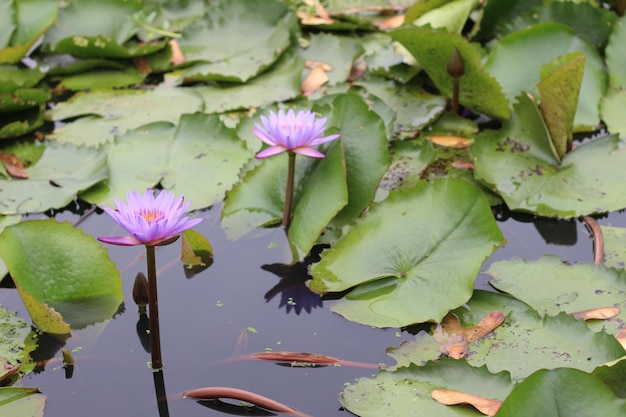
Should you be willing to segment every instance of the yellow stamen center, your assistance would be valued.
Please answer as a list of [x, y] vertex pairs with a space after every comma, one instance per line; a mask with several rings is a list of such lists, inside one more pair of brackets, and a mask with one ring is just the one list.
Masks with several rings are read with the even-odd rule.
[[157, 211], [143, 209], [139, 211], [139, 215], [145, 219], [150, 224], [155, 220], [160, 218], [161, 217], [161, 213]]

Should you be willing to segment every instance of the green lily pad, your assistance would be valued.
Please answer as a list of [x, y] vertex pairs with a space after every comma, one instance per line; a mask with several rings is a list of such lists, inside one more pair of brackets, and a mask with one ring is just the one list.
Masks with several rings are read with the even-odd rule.
[[446, 97], [452, 98], [453, 81], [445, 69], [455, 47], [460, 55], [465, 67], [465, 74], [460, 78], [459, 103], [473, 110], [502, 120], [507, 119], [510, 115], [509, 103], [497, 81], [487, 72], [483, 70], [480, 56], [475, 47], [460, 35], [419, 28], [398, 29], [392, 33], [393, 38], [399, 42], [411, 52], [433, 81], [437, 87]]
[[604, 241], [604, 261], [606, 266], [618, 269], [624, 269], [626, 266], [626, 228], [606, 226], [601, 226], [602, 233]]
[[619, 398], [626, 398], [626, 380], [625, 382], [623, 376], [626, 371], [626, 356], [619, 359], [602, 365], [596, 368], [592, 373], [592, 374], [606, 384]]
[[[484, 182], [502, 196], [510, 209], [531, 212], [548, 217], [573, 217], [616, 210], [626, 207], [626, 183], [617, 172], [621, 172], [626, 162], [626, 152], [620, 151], [624, 146], [616, 135], [605, 136], [582, 144], [567, 154], [559, 165], [550, 148], [549, 135], [536, 105], [530, 97], [523, 95], [518, 98], [512, 118], [498, 131], [485, 131], [470, 148], [474, 161], [476, 179]], [[602, 189], [598, 188], [597, 184], [602, 184]]]
[[256, 107], [263, 107], [276, 102], [281, 102], [296, 98], [300, 95], [300, 87], [304, 62], [301, 58], [284, 53], [277, 63], [268, 71], [249, 81], [244, 85], [214, 86], [204, 86], [192, 87], [202, 98], [205, 103], [204, 113], [219, 113]]
[[544, 256], [538, 260], [532, 261], [517, 259], [493, 263], [486, 272], [492, 276], [490, 284], [499, 290], [509, 293], [535, 309], [541, 316], [546, 315], [553, 316], [561, 312], [570, 314], [589, 309], [607, 307], [619, 307], [622, 311], [612, 319], [597, 321], [590, 321], [588, 326], [597, 331], [603, 329], [612, 334], [616, 333], [626, 319], [626, 272], [591, 264], [583, 264], [565, 265], [557, 256]]
[[0, 93], [10, 93], [19, 89], [28, 89], [34, 87], [44, 78], [46, 74], [36, 69], [27, 69], [19, 68], [16, 66], [0, 65]]
[[[552, 369], [560, 367], [568, 367], [590, 372], [600, 365], [621, 357], [626, 353], [615, 337], [604, 332], [593, 332], [585, 323], [563, 313], [552, 316], [541, 317], [533, 308], [514, 298], [503, 294], [476, 290], [469, 303], [453, 311], [459, 318], [463, 327], [474, 326], [485, 316], [495, 310], [501, 311], [506, 317], [505, 322], [483, 338], [469, 344], [466, 359], [469, 364], [479, 367], [485, 365], [492, 372], [508, 371], [514, 381], [520, 381], [539, 369]], [[543, 286], [535, 285], [534, 289], [535, 293], [543, 291]]]
[[58, 88], [64, 88], [69, 90], [104, 89], [129, 86], [142, 83], [146, 75], [131, 67], [121, 71], [117, 70], [99, 70], [83, 73], [71, 75], [63, 77], [58, 85]]
[[336, 216], [331, 223], [333, 227], [340, 228], [349, 223], [361, 213], [374, 198], [381, 179], [390, 163], [390, 159], [384, 123], [376, 113], [370, 110], [367, 104], [356, 95], [348, 94], [339, 96], [332, 100], [331, 108], [328, 114], [329, 125], [339, 128], [345, 158], [348, 192], [348, 203]]
[[478, 0], [457, 0], [452, 1], [430, 10], [412, 22], [414, 25], [424, 27], [429, 26], [434, 29], [444, 29], [450, 33], [461, 33], [469, 17], [471, 12], [475, 9], [478, 4]]
[[573, 52], [550, 63], [542, 69], [541, 80], [537, 86], [541, 99], [539, 107], [550, 136], [551, 143], [556, 151], [556, 156], [560, 162], [567, 150], [572, 148], [573, 125], [585, 63], [585, 56], [578, 52]]
[[537, 416], [553, 416], [586, 417], [594, 415], [617, 416], [626, 415], [626, 400], [617, 398], [610, 388], [596, 378], [580, 370], [563, 368], [550, 370], [539, 370], [516, 386], [502, 404], [497, 414], [498, 417]]
[[543, 4], [543, 0], [491, 0], [484, 4], [480, 16], [473, 38], [480, 42], [486, 42], [491, 40], [495, 37], [500, 37], [501, 31], [505, 25], [532, 8]]
[[394, 81], [371, 77], [362, 80], [358, 80], [355, 84], [365, 89], [365, 91], [378, 97], [391, 109], [395, 112], [396, 116], [393, 126], [393, 132], [396, 136], [402, 133], [409, 133], [413, 134], [422, 129], [432, 122], [445, 110], [446, 104], [445, 98], [439, 95], [435, 95], [426, 91], [419, 85], [412, 83], [402, 85]]
[[502, 241], [502, 236], [491, 213], [490, 207], [479, 189], [462, 180], [437, 180], [432, 184], [420, 182], [413, 188], [391, 193], [383, 202], [371, 205], [369, 209], [332, 248], [322, 253], [322, 261], [310, 268], [313, 279], [309, 287], [318, 293], [339, 292], [357, 286], [344, 298], [333, 304], [332, 310], [351, 320], [378, 327], [396, 327], [428, 321], [438, 322], [452, 308], [458, 307], [471, 297], [474, 280], [482, 263]]
[[15, 112], [2, 114], [0, 117], [0, 139], [13, 138], [29, 133], [41, 126], [44, 121], [43, 105], [38, 107], [30, 107], [24, 110]]
[[626, 120], [623, 116], [623, 110], [626, 105], [626, 90], [622, 89], [617, 89], [611, 88], [603, 98], [600, 105], [600, 109], [603, 120], [610, 132], [618, 134], [623, 137], [626, 137]]
[[[0, 235], [0, 254], [5, 262], [16, 284], [27, 294], [39, 303], [44, 304], [55, 310], [75, 329], [106, 320], [113, 316], [123, 299], [121, 278], [116, 267], [100, 244], [91, 236], [87, 235], [67, 222], [60, 223], [54, 220], [31, 220], [7, 227]], [[41, 330], [48, 331], [45, 325], [47, 321], [39, 319], [41, 311], [37, 310], [32, 318]], [[25, 300], [28, 309], [32, 306]]]
[[34, 107], [38, 108], [46, 103], [50, 98], [50, 94], [47, 90], [35, 88], [22, 88], [9, 93], [0, 93], [0, 113], [11, 113]]
[[[300, 50], [301, 56], [310, 61], [323, 62], [333, 68], [327, 74], [329, 79], [328, 85], [333, 86], [340, 82], [347, 81], [349, 77], [354, 63], [357, 58], [363, 54], [364, 50], [359, 39], [350, 37], [333, 35], [334, 34], [322, 33], [323, 34], [312, 35], [308, 41], [306, 48]], [[304, 75], [308, 75], [308, 69]]]
[[[0, 179], [0, 197], [1, 205], [0, 214], [18, 214], [43, 212], [52, 208], [61, 208], [73, 201], [77, 193], [90, 187], [108, 176], [108, 170], [106, 166], [106, 155], [92, 148], [82, 147], [76, 147], [70, 144], [58, 144], [54, 142], [48, 142], [41, 158], [34, 165], [24, 168], [30, 178], [23, 180]], [[38, 147], [38, 144], [31, 144], [32, 147]]]
[[107, 178], [84, 191], [80, 192], [80, 198], [90, 203], [114, 207], [114, 198], [125, 200], [127, 193], [132, 190], [143, 190], [150, 189], [159, 183], [164, 174], [164, 169], [167, 165], [167, 150], [171, 146], [176, 126], [167, 122], [161, 122], [143, 126], [119, 136], [101, 147], [102, 152], [106, 154], [106, 163], [110, 172]]
[[191, 278], [211, 266], [213, 262], [213, 249], [209, 241], [199, 233], [193, 230], [187, 230], [182, 233], [182, 246], [181, 261], [184, 266], [184, 271], [187, 278]]
[[600, 51], [604, 50], [611, 32], [618, 19], [616, 12], [599, 7], [586, 0], [582, 1], [555, 1], [547, 2], [542, 6], [534, 7], [506, 22], [498, 34], [502, 36], [525, 29], [530, 26], [545, 22], [557, 22], [570, 26], [580, 38], [586, 39]]
[[46, 31], [56, 22], [58, 13], [59, 3], [46, 0], [27, 0], [15, 1], [3, 0], [0, 4], [0, 25], [3, 29], [0, 35], [0, 64], [14, 64], [19, 62]]
[[421, 173], [435, 160], [437, 153], [430, 141], [416, 140], [414, 141], [393, 141], [390, 147], [391, 162], [380, 183], [375, 200], [380, 201], [384, 200], [391, 190], [398, 190], [402, 188], [410, 188], [416, 185], [421, 178]]
[[282, 3], [272, 0], [227, 0], [208, 3], [205, 18], [195, 22], [186, 27], [179, 42], [182, 51], [185, 55], [187, 62], [196, 62], [184, 75], [185, 79], [192, 81], [222, 81], [242, 83], [256, 76], [273, 64], [290, 45], [293, 31], [297, 28], [295, 17]]
[[445, 359], [440, 362], [418, 367], [414, 365], [394, 371], [381, 371], [373, 378], [361, 378], [345, 387], [339, 398], [342, 405], [351, 412], [362, 417], [422, 417], [431, 416], [446, 417], [469, 416], [483, 416], [479, 412], [464, 406], [449, 406], [441, 404], [431, 398], [431, 392], [435, 389], [449, 389], [497, 400], [504, 400], [513, 387], [510, 378], [506, 372], [492, 374], [485, 368], [476, 368], [469, 366], [466, 362]]
[[[168, 165], [161, 182], [162, 186], [178, 195], [183, 195], [192, 202], [190, 210], [208, 207], [223, 200], [226, 191], [230, 189], [239, 179], [239, 173], [247, 160], [252, 156], [250, 151], [246, 149], [243, 143], [237, 136], [234, 130], [228, 128], [222, 123], [217, 115], [193, 114], [182, 115], [170, 147], [164, 151], [168, 157]], [[199, 187], [197, 182], [199, 178], [203, 178], [203, 186]]]
[[626, 88], [626, 76], [623, 72], [623, 69], [626, 65], [626, 58], [622, 52], [621, 46], [626, 42], [626, 18], [622, 17], [617, 21], [613, 27], [605, 53], [606, 55], [606, 65], [609, 71], [609, 86], [612, 88]]
[[39, 388], [11, 387], [0, 387], [0, 412], [8, 416], [18, 416], [43, 417], [46, 399], [46, 395], [40, 393]]
[[[596, 49], [585, 40], [578, 37], [572, 29], [559, 23], [548, 22], [539, 24], [507, 36], [500, 40], [494, 47], [485, 64], [485, 68], [500, 84], [508, 100], [512, 100], [523, 92], [537, 94], [535, 86], [540, 79], [540, 68], [557, 57], [572, 52], [582, 52], [585, 56], [585, 67], [574, 124], [574, 130], [591, 130], [599, 124], [600, 118], [598, 110], [598, 105], [607, 88], [607, 77], [603, 62]], [[512, 62], [519, 63], [511, 66]], [[536, 47], [543, 44], [541, 48]]]
[[127, 58], [148, 55], [164, 48], [167, 43], [167, 39], [140, 43], [130, 39], [139, 31], [139, 27], [133, 22], [132, 16], [140, 11], [142, 7], [142, 2], [135, 0], [128, 1], [120, 0], [112, 0], [105, 3], [97, 0], [86, 0], [78, 2], [72, 2], [59, 12], [59, 23], [46, 33], [43, 49], [46, 53], [67, 54], [87, 58]]
[[11, 312], [0, 306], [0, 357], [4, 358], [13, 365], [17, 365], [20, 362], [26, 362], [30, 352], [25, 352], [24, 349], [26, 345], [25, 341], [27, 337], [31, 336], [31, 329], [30, 325], [21, 319], [13, 312]]
[[71, 142], [78, 145], [82, 144], [97, 145], [111, 140], [116, 136], [150, 123], [164, 121], [177, 123], [181, 114], [194, 113], [203, 109], [203, 99], [194, 91], [189, 89], [173, 88], [157, 88], [149, 91], [141, 90], [104, 90], [89, 92], [79, 92], [68, 101], [60, 103], [47, 113], [47, 117], [54, 121], [58, 121], [76, 117], [90, 115], [56, 129], [51, 136], [60, 142]]

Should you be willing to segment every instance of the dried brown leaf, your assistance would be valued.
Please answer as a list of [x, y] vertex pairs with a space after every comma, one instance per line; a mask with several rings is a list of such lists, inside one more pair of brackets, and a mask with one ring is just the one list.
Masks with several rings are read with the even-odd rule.
[[434, 339], [440, 344], [440, 351], [451, 358], [459, 360], [467, 354], [467, 343], [465, 337], [464, 331], [457, 316], [452, 313], [448, 313], [443, 319], [441, 323], [437, 325], [433, 334]]
[[431, 392], [431, 397], [438, 402], [445, 405], [452, 405], [467, 404], [471, 405], [484, 415], [490, 416], [494, 416], [497, 412], [502, 403], [501, 401], [494, 400], [458, 391], [443, 389], [436, 389]]
[[595, 319], [599, 320], [608, 319], [612, 318], [618, 315], [621, 311], [619, 307], [604, 307], [600, 308], [596, 308], [584, 310], [572, 313], [572, 316], [578, 320], [590, 320]]
[[427, 136], [426, 139], [440, 146], [459, 149], [463, 148], [467, 148], [472, 143], [467, 139], [462, 137], [448, 136]]
[[321, 65], [313, 67], [309, 74], [303, 82], [301, 86], [301, 90], [302, 94], [306, 97], [312, 94], [316, 91], [323, 85], [328, 82], [329, 78]]
[[492, 331], [503, 323], [505, 318], [504, 314], [500, 311], [496, 310], [491, 312], [480, 321], [477, 325], [464, 329], [465, 338], [468, 343], [479, 339], [483, 337]]
[[183, 63], [185, 62], [185, 58], [183, 53], [177, 41], [177, 40], [174, 39], [169, 41], [169, 44], [172, 51], [171, 63], [174, 65], [178, 65]]
[[28, 175], [24, 169], [24, 163], [16, 155], [0, 152], [0, 159], [7, 171], [13, 178], [22, 179], [27, 179]]

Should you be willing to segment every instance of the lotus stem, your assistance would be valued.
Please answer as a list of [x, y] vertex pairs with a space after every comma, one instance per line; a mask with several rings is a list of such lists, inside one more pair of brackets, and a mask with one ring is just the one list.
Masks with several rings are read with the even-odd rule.
[[153, 369], [161, 369], [162, 365], [159, 324], [158, 305], [157, 285], [155, 247], [146, 245], [148, 279], [149, 295], [149, 318], [150, 340], [150, 348], [152, 360], [151, 365]]
[[453, 84], [452, 99], [451, 108], [451, 112], [458, 115], [459, 113], [459, 91], [460, 79], [465, 73], [465, 69], [463, 61], [459, 53], [457, 48], [454, 48], [452, 52], [451, 56], [446, 68], [448, 75], [452, 78]]
[[594, 263], [597, 265], [603, 265], [604, 259], [604, 247], [603, 236], [602, 231], [600, 226], [595, 219], [589, 216], [583, 216], [583, 220], [591, 232], [593, 238], [594, 254]]
[[289, 159], [288, 166], [287, 182], [286, 187], [284, 208], [282, 222], [282, 226], [288, 229], [290, 222], [293, 193], [295, 170], [295, 160], [296, 154], [292, 152], [288, 152]]

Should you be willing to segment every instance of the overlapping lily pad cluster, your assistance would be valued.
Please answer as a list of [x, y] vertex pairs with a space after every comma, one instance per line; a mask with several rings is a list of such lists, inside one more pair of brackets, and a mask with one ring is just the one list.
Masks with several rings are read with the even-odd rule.
[[[37, 269], [23, 267], [32, 248], [53, 247], [61, 240], [68, 246], [36, 258], [43, 264], [81, 247], [99, 267], [99, 275], [84, 271], [80, 278], [108, 276], [120, 281], [102, 250], [83, 243], [90, 238], [52, 221], [22, 221], [20, 215], [64, 208], [75, 199], [94, 205], [110, 204], [130, 191], [160, 186], [193, 202], [192, 211], [222, 203], [222, 225], [233, 240], [257, 228], [280, 223], [284, 203], [287, 154], [255, 161], [262, 144], [252, 133], [261, 116], [289, 108], [310, 110], [327, 119], [328, 135], [340, 134], [340, 139], [321, 145], [325, 158], [303, 158], [297, 165], [292, 221], [287, 233], [296, 258], [302, 259], [317, 243], [331, 244], [311, 270], [311, 289], [320, 293], [350, 291], [331, 308], [348, 319], [378, 327], [400, 327], [422, 322], [440, 322], [453, 310], [463, 327], [473, 326], [492, 310], [504, 312], [505, 324], [468, 347], [465, 360], [442, 359], [438, 341], [426, 333], [391, 353], [399, 365], [346, 388], [340, 401], [359, 416], [471, 415], [472, 411], [442, 405], [429, 397], [433, 388], [447, 388], [505, 401], [497, 415], [623, 415], [626, 411], [623, 357], [626, 353], [614, 335], [623, 330], [626, 302], [611, 295], [626, 293], [624, 262], [624, 230], [609, 229], [610, 266], [564, 265], [552, 256], [535, 261], [502, 261], [490, 266], [494, 287], [509, 294], [474, 291], [474, 281], [485, 259], [504, 242], [490, 207], [504, 202], [509, 209], [554, 218], [573, 218], [626, 208], [626, 127], [622, 113], [626, 105], [626, 24], [622, 2], [522, 0], [348, 1], [219, 0], [215, 1], [69, 1], [64, 7], [47, 0], [0, 0], [0, 109], [0, 155], [5, 167], [0, 174], [0, 212], [5, 231], [0, 237], [0, 253], [32, 309], [67, 304], [65, 297], [86, 297], [84, 292], [38, 291]], [[455, 88], [446, 67], [455, 49], [464, 64], [458, 99], [463, 111], [461, 115], [445, 111]], [[568, 315], [591, 307], [620, 307], [616, 317], [587, 325]], [[105, 293], [105, 316], [120, 300], [119, 282]], [[46, 328], [66, 333], [69, 319], [63, 315]], [[589, 392], [585, 405], [568, 380]], [[541, 298], [535, 297], [538, 285], [548, 287]]]

